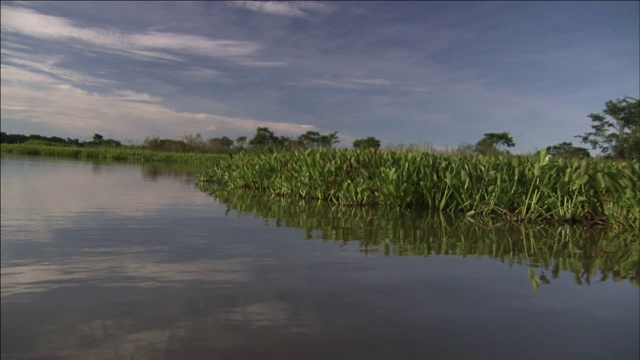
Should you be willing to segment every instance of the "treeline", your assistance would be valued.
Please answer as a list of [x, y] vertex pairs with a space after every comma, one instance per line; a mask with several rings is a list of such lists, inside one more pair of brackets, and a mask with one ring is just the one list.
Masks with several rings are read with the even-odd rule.
[[186, 135], [177, 140], [171, 139], [162, 139], [158, 137], [147, 137], [144, 141], [143, 147], [150, 150], [157, 151], [185, 152], [226, 153], [230, 154], [242, 151], [257, 151], [261, 152], [273, 150], [289, 150], [319, 148], [329, 149], [339, 142], [337, 131], [326, 134], [322, 134], [316, 131], [308, 131], [296, 138], [292, 138], [287, 136], [278, 136], [267, 127], [258, 127], [254, 136], [250, 140], [245, 136], [238, 137], [234, 140], [226, 136], [211, 138], [205, 141], [200, 134], [192, 135]]
[[[147, 149], [153, 151], [185, 153], [205, 153], [232, 154], [242, 152], [255, 152], [260, 153], [281, 150], [315, 149], [330, 149], [340, 142], [336, 131], [324, 134], [316, 131], [308, 131], [295, 138], [287, 136], [277, 135], [267, 127], [258, 127], [253, 137], [242, 136], [232, 139], [226, 136], [212, 138], [205, 140], [200, 134], [183, 136], [178, 139], [163, 139], [155, 136], [147, 137], [142, 145], [128, 145], [127, 147]], [[599, 150], [602, 157], [614, 159], [631, 159], [640, 160], [640, 100], [629, 97], [608, 101], [602, 114], [592, 114], [588, 115], [592, 122], [592, 131], [576, 137], [593, 150]], [[462, 144], [453, 149], [441, 150], [431, 147], [412, 145], [385, 146], [385, 150], [398, 152], [415, 151], [461, 155], [509, 155], [507, 148], [515, 147], [515, 141], [508, 132], [489, 132], [475, 144]], [[3, 132], [0, 143], [89, 147], [94, 146], [118, 147], [123, 146], [118, 140], [105, 139], [99, 134], [94, 134], [92, 141], [82, 142], [76, 139], [35, 135], [25, 135], [7, 134]], [[574, 146], [572, 142], [563, 142], [546, 148], [547, 153], [553, 157], [577, 159], [590, 158], [590, 153], [587, 148]], [[355, 140], [352, 144], [353, 149], [380, 149], [381, 143], [379, 139], [371, 136]]]
[[122, 146], [121, 142], [113, 139], [105, 139], [101, 134], [94, 134], [92, 141], [80, 141], [79, 139], [63, 138], [56, 136], [49, 137], [40, 135], [30, 134], [32, 135], [12, 134], [8, 134], [4, 132], [0, 132], [0, 143], [9, 144], [19, 144], [42, 145], [67, 146], [84, 147], [94, 147], [98, 146], [109, 147], [118, 147]]

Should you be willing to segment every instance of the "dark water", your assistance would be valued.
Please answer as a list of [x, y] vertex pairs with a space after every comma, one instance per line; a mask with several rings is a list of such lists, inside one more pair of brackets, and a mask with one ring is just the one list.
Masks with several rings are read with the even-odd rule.
[[424, 215], [332, 209], [315, 204], [300, 204], [254, 199], [246, 194], [220, 195], [218, 200], [196, 189], [193, 178], [180, 172], [132, 165], [104, 165], [73, 161], [3, 157], [1, 167], [1, 350], [3, 359], [415, 359], [638, 359], [639, 355], [638, 241], [626, 234], [593, 234], [573, 229], [480, 228], [468, 222], [435, 218]]

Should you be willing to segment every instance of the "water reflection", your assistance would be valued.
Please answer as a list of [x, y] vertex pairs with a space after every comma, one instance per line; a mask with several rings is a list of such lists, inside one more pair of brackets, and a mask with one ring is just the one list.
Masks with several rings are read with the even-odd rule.
[[[135, 359], [288, 359], [429, 358], [444, 359], [637, 358], [638, 318], [637, 263], [625, 269], [625, 255], [605, 246], [608, 240], [577, 230], [554, 232], [517, 228], [479, 229], [466, 223], [414, 214], [328, 209], [316, 204], [294, 204], [272, 200], [259, 201], [241, 193], [222, 204], [196, 189], [179, 170], [122, 165], [36, 159], [10, 160], [2, 159], [1, 286], [1, 358]], [[528, 268], [534, 270], [532, 278], [553, 283], [534, 292], [526, 279]], [[575, 286], [566, 268], [593, 286]], [[596, 282], [598, 270], [618, 281]], [[623, 236], [609, 243], [623, 248], [628, 243]], [[592, 244], [585, 243], [582, 235], [595, 236]], [[628, 254], [638, 250], [629, 244]]]
[[[174, 205], [198, 203], [211, 203], [210, 199], [194, 190], [195, 185], [194, 170], [185, 172], [185, 168], [167, 168], [160, 170], [157, 164], [143, 165], [121, 164], [26, 157], [2, 157], [3, 174], [2, 181], [2, 208], [12, 209], [2, 218], [6, 225], [16, 224], [36, 226], [43, 223], [44, 217], [49, 221], [65, 221], [71, 216], [92, 211], [97, 211], [133, 215], [145, 214], [156, 209]], [[175, 191], [174, 182], [185, 185], [183, 191]]]
[[361, 252], [400, 256], [412, 255], [429, 256], [439, 255], [472, 256], [487, 256], [498, 259], [510, 267], [516, 264], [529, 266], [529, 279], [534, 289], [559, 277], [562, 271], [571, 271], [576, 284], [590, 284], [594, 281], [612, 280], [618, 282], [627, 280], [636, 286], [640, 284], [640, 249], [639, 234], [630, 232], [619, 233], [605, 229], [588, 229], [577, 227], [542, 227], [506, 225], [491, 226], [479, 224], [467, 219], [450, 217], [439, 214], [337, 207], [317, 202], [293, 201], [287, 199], [266, 197], [251, 193], [228, 193], [220, 192], [213, 197], [227, 205], [227, 214], [232, 210], [264, 218], [267, 225], [292, 227], [303, 229], [305, 238], [339, 241], [345, 245], [352, 241], [358, 242]]

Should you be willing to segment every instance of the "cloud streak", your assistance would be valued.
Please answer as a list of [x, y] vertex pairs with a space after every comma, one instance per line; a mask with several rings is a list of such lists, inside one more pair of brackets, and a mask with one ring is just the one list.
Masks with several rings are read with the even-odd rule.
[[[188, 55], [212, 58], [226, 58], [241, 64], [245, 63], [251, 66], [253, 61], [250, 57], [262, 49], [262, 45], [252, 41], [228, 40], [216, 40], [201, 36], [168, 32], [151, 31], [137, 34], [102, 28], [90, 28], [75, 26], [71, 21], [61, 17], [41, 14], [33, 10], [2, 5], [1, 22], [2, 31], [8, 33], [15, 33], [41, 39], [79, 42], [95, 49], [136, 58], [151, 60], [184, 61], [181, 56]], [[281, 66], [285, 63], [270, 62], [269, 66]]]
[[425, 86], [409, 86], [400, 84], [400, 83], [384, 79], [376, 78], [371, 78], [369, 79], [350, 79], [336, 80], [314, 79], [309, 79], [301, 81], [296, 81], [288, 82], [289, 85], [340, 89], [355, 90], [360, 90], [381, 89], [383, 88], [397, 90], [419, 92], [429, 92], [431, 89]]
[[232, 6], [244, 8], [251, 11], [267, 14], [279, 16], [306, 18], [310, 18], [313, 13], [327, 13], [332, 11], [332, 7], [322, 3], [310, 1], [288, 1], [284, 2], [278, 1], [230, 1], [226, 3]]

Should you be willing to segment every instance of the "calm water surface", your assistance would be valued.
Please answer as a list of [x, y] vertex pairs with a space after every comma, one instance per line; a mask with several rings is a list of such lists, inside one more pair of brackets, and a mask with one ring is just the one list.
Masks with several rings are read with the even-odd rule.
[[[35, 358], [40, 359], [490, 359], [637, 359], [639, 355], [639, 292], [636, 279], [594, 276], [590, 282], [580, 281], [580, 271], [536, 269], [534, 278], [546, 280], [538, 287], [532, 279], [532, 267], [525, 261], [508, 261], [502, 256], [460, 256], [458, 251], [428, 251], [424, 255], [397, 256], [399, 245], [366, 244], [366, 228], [361, 236], [347, 224], [332, 235], [294, 222], [319, 222], [331, 216], [299, 211], [301, 219], [282, 221], [254, 215], [219, 202], [195, 187], [193, 178], [181, 173], [131, 165], [108, 165], [66, 160], [2, 157], [1, 166], [1, 359]], [[466, 244], [489, 241], [482, 235], [463, 237]], [[415, 228], [396, 237], [429, 230]], [[354, 241], [342, 241], [345, 236], [356, 237]], [[437, 245], [448, 239], [431, 239]], [[407, 254], [419, 253], [414, 246]]]

